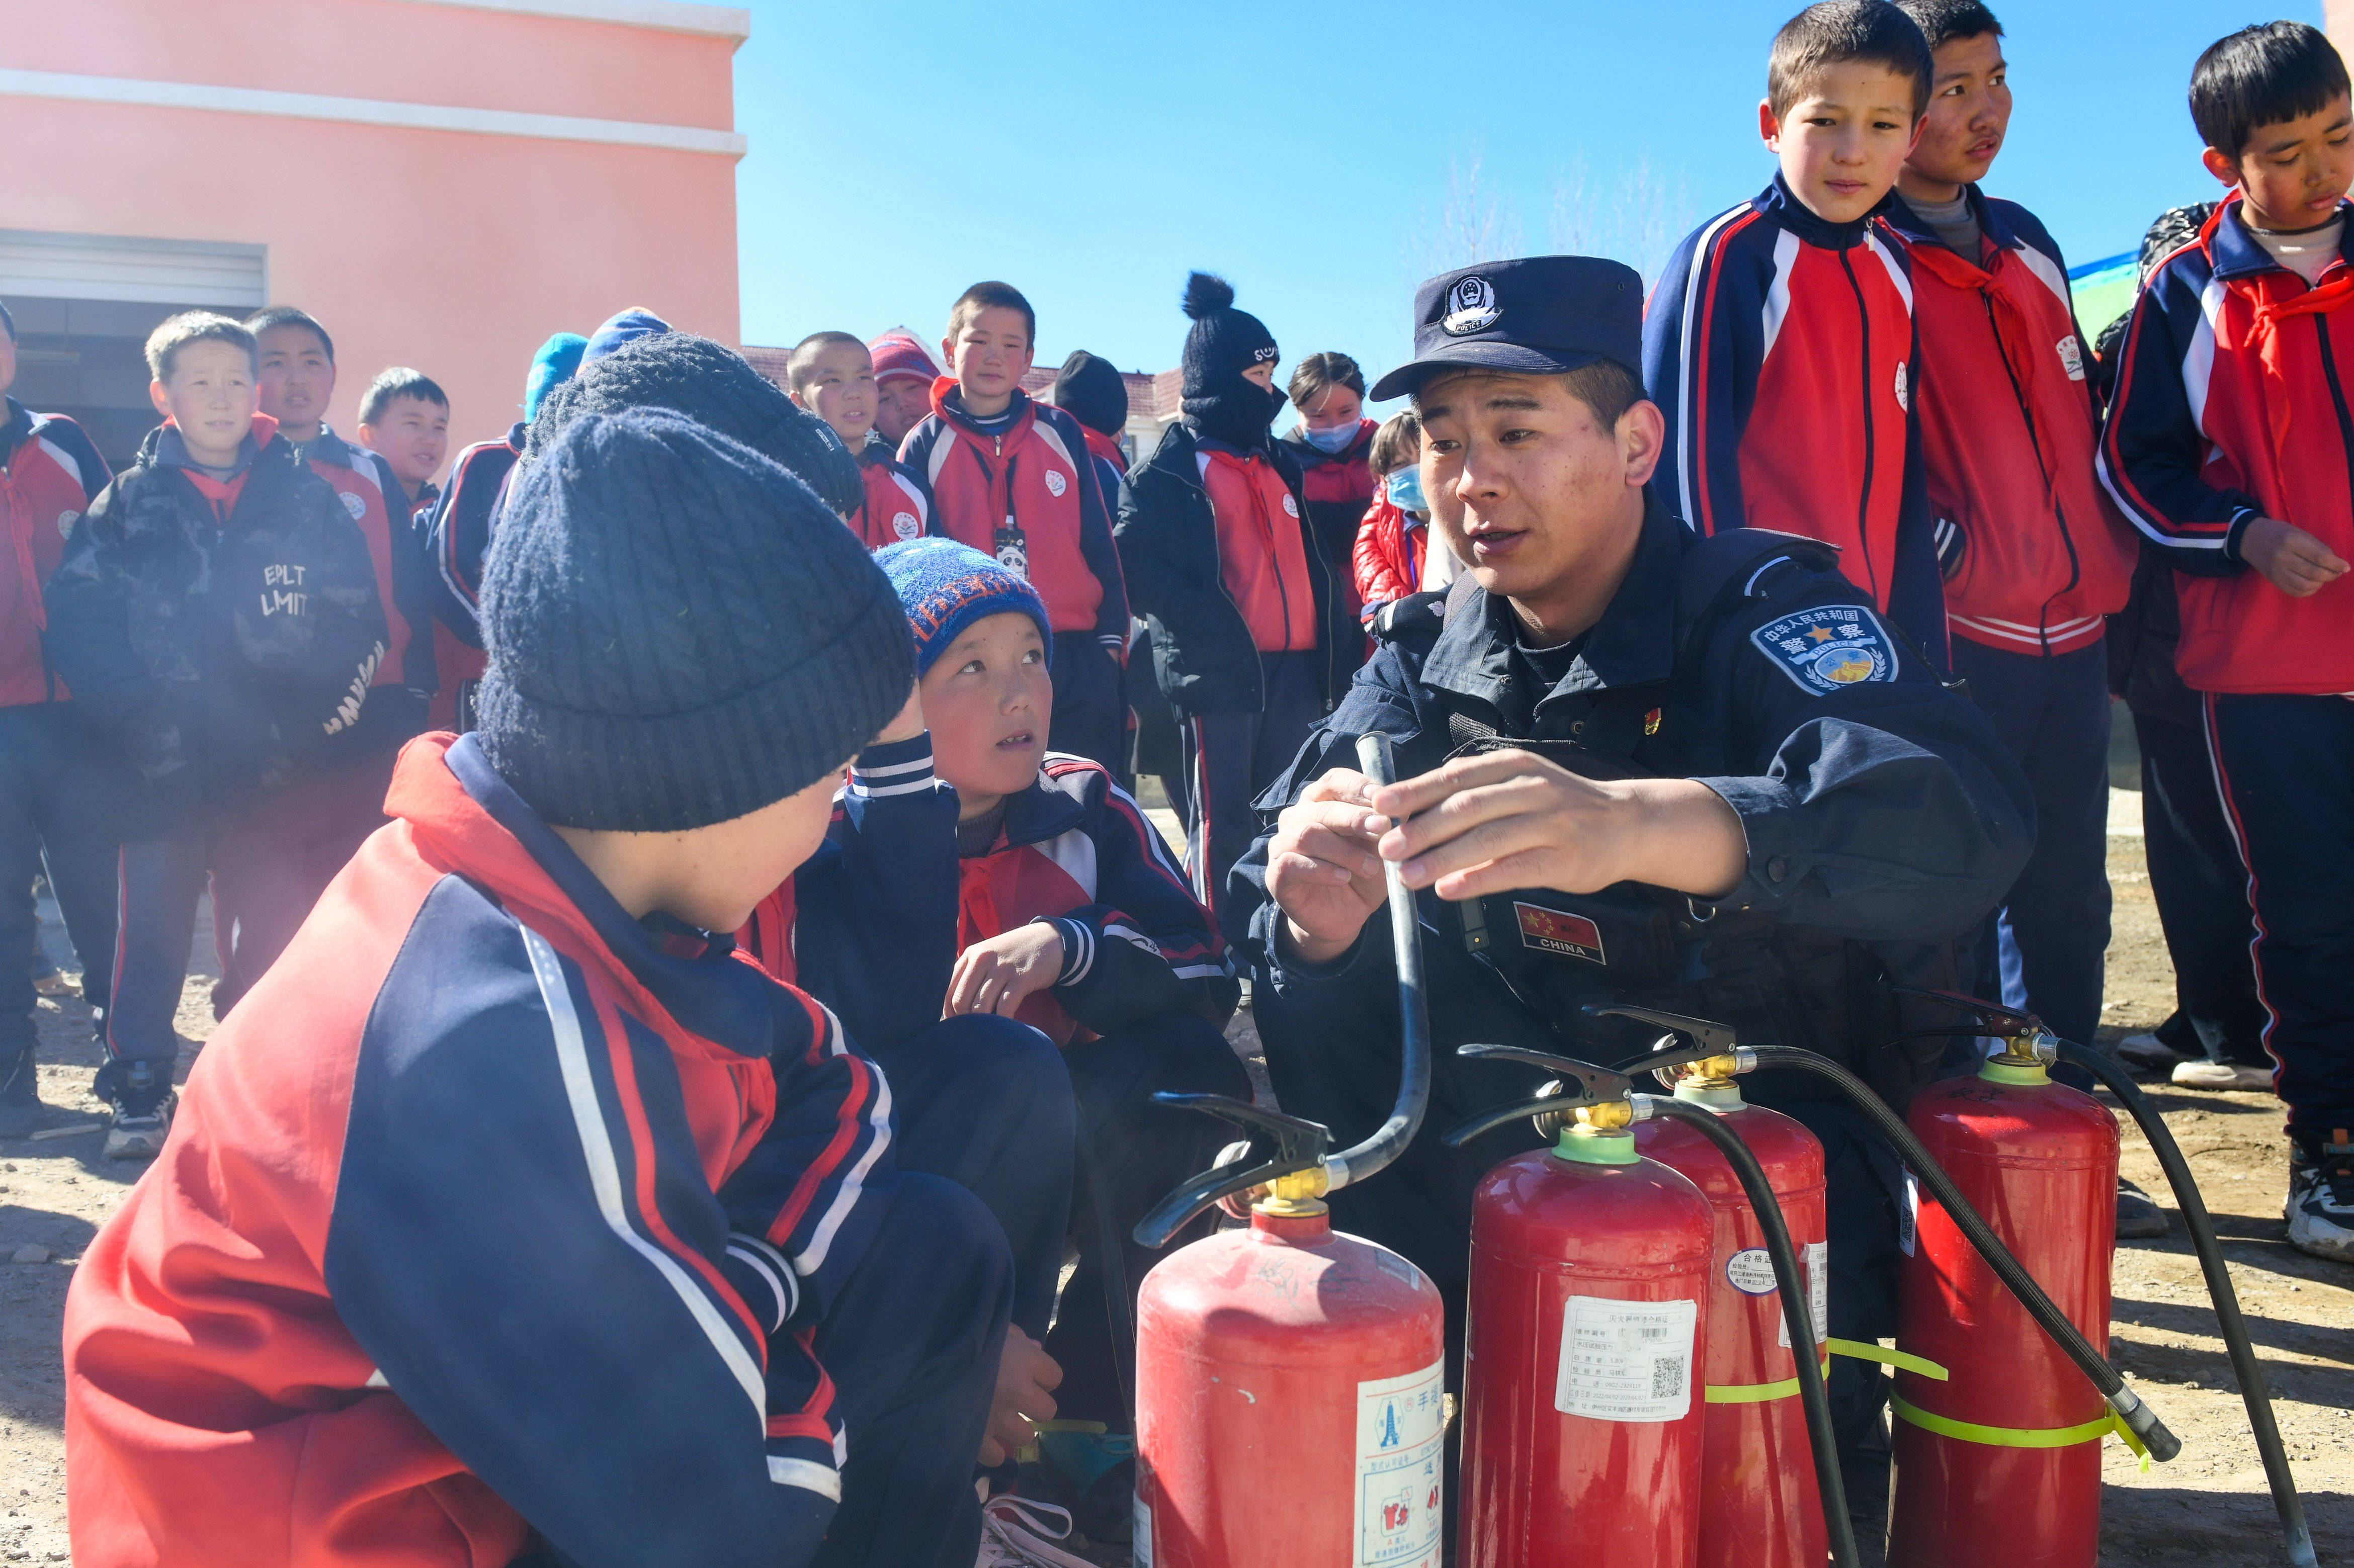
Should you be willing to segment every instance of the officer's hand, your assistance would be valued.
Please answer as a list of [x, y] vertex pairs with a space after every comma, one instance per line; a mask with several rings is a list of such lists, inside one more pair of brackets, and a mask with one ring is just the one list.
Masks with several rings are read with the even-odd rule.
[[2240, 548], [2243, 558], [2275, 588], [2293, 597], [2308, 597], [2347, 572], [2349, 566], [2317, 537], [2285, 521], [2259, 516], [2250, 521], [2241, 536]]
[[1279, 817], [1268, 848], [1267, 892], [1284, 916], [1277, 939], [1283, 955], [1310, 965], [1326, 963], [1344, 953], [1386, 895], [1382, 867], [1374, 850], [1379, 827], [1387, 827], [1370, 810], [1370, 781], [1355, 770], [1337, 769], [1316, 779]]
[[1384, 831], [1376, 853], [1397, 863], [1408, 886], [1433, 888], [1443, 899], [1462, 900], [1514, 888], [1547, 888], [1585, 895], [1628, 879], [1705, 897], [1722, 896], [1739, 885], [1746, 862], [1746, 840], [1737, 813], [1712, 789], [1688, 779], [1588, 780], [1530, 752], [1501, 751], [1449, 761], [1432, 772], [1373, 791], [1371, 800]]
[[1012, 1015], [1031, 994], [1053, 985], [1060, 974], [1065, 956], [1060, 930], [1051, 924], [1034, 920], [974, 944], [960, 956], [953, 969], [942, 1017], [978, 1012]]

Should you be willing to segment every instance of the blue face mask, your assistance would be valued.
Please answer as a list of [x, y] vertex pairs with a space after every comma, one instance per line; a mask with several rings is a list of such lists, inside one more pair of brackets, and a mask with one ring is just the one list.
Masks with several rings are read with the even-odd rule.
[[1401, 511], [1414, 513], [1426, 513], [1429, 509], [1422, 486], [1418, 467], [1406, 467], [1391, 472], [1384, 480], [1385, 493], [1390, 503]]
[[1310, 443], [1325, 453], [1336, 455], [1344, 450], [1355, 440], [1363, 422], [1359, 421], [1322, 429], [1302, 425], [1301, 431]]

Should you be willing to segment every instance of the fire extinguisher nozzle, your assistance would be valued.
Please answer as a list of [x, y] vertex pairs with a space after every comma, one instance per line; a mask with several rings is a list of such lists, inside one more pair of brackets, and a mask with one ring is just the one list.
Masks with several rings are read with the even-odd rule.
[[2147, 1446], [2152, 1457], [2161, 1462], [2170, 1461], [2180, 1453], [2180, 1440], [2168, 1429], [2151, 1408], [2129, 1389], [2121, 1389], [2108, 1397], [2108, 1402], [2120, 1418]]

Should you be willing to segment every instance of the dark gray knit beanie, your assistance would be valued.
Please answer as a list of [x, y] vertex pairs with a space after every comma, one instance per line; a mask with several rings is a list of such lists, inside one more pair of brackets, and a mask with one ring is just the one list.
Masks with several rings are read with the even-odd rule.
[[584, 361], [577, 376], [547, 394], [528, 430], [524, 461], [537, 460], [573, 421], [585, 415], [638, 408], [667, 408], [758, 451], [803, 480], [838, 516], [853, 514], [864, 500], [864, 482], [854, 457], [822, 419], [798, 407], [738, 354], [714, 341], [689, 334], [666, 331], [638, 337], [602, 357]]
[[896, 591], [856, 537], [801, 482], [757, 451], [664, 408], [576, 417], [516, 475], [484, 567], [480, 611], [490, 662], [479, 694], [478, 742], [501, 777], [549, 823], [591, 830], [673, 832], [735, 819], [797, 792], [852, 758], [905, 704], [915, 672], [912, 636]]

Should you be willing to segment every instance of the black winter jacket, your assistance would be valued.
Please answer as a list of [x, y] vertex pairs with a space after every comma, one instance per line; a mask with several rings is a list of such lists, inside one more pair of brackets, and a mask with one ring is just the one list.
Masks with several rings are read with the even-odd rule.
[[142, 834], [178, 832], [288, 781], [334, 736], [356, 722], [387, 637], [366, 542], [331, 485], [313, 472], [285, 439], [273, 436], [253, 454], [241, 488], [225, 517], [172, 457], [177, 432], [158, 429], [79, 521], [46, 590], [48, 656], [73, 690], [81, 718], [126, 751], [150, 789]]
[[[1260, 658], [1246, 620], [1224, 585], [1215, 519], [1201, 477], [1194, 430], [1182, 420], [1167, 429], [1153, 454], [1128, 474], [1119, 490], [1116, 535], [1131, 607], [1151, 630], [1157, 682], [1178, 718], [1264, 711], [1265, 687]], [[1318, 619], [1320, 685], [1327, 711], [1348, 688], [1351, 674], [1363, 659], [1364, 635], [1311, 534], [1304, 544]], [[1307, 516], [1300, 470], [1280, 443], [1269, 443], [1271, 461]]]

